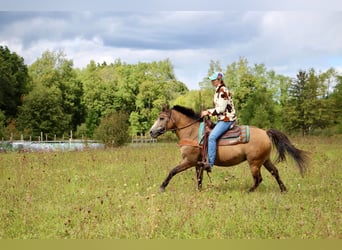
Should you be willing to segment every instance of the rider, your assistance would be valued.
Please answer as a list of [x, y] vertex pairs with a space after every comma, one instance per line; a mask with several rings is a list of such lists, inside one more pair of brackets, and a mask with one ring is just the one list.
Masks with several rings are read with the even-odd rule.
[[214, 164], [216, 156], [217, 140], [223, 133], [230, 129], [236, 118], [235, 110], [231, 92], [227, 88], [224, 83], [223, 79], [224, 75], [222, 72], [214, 72], [209, 78], [212, 84], [216, 89], [213, 100], [214, 102], [215, 108], [210, 109], [202, 111], [201, 117], [208, 116], [217, 116], [217, 121], [216, 125], [209, 135], [208, 142], [208, 163], [204, 163], [204, 169], [210, 173]]

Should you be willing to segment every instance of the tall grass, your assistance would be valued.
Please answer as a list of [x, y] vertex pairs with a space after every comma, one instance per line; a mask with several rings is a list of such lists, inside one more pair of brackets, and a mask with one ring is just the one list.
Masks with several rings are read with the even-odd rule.
[[194, 168], [176, 175], [171, 181], [165, 193], [159, 194], [159, 186], [169, 172], [181, 160], [178, 146], [174, 143], [129, 146], [116, 149], [81, 151], [77, 152], [21, 153], [0, 154], [0, 238], [5, 239], [199, 239], [207, 238], [214, 239], [309, 239], [342, 238], [342, 195], [342, 141], [314, 138], [304, 139], [296, 138], [297, 146], [311, 152], [311, 161], [309, 170], [305, 178], [301, 177], [295, 166], [291, 161], [277, 165], [282, 179], [288, 189], [287, 193], [281, 194], [277, 183], [267, 171], [262, 171], [264, 181], [254, 193], [246, 192], [253, 182], [247, 163], [231, 168], [214, 168], [210, 182], [205, 174], [202, 192], [197, 191]]

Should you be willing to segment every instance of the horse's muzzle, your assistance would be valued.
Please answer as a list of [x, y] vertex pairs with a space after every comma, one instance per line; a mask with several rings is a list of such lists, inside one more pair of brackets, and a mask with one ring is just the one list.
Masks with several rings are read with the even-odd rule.
[[164, 129], [161, 129], [157, 130], [151, 130], [149, 131], [150, 135], [152, 138], [156, 138], [161, 135], [165, 133], [167, 131]]

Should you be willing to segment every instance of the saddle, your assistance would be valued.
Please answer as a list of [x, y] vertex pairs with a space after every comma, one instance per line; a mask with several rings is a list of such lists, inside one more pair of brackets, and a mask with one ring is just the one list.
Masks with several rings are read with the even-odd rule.
[[[246, 143], [248, 143], [250, 138], [250, 127], [246, 125], [236, 125], [235, 121], [231, 126], [229, 130], [224, 133], [217, 141], [217, 145], [220, 146], [228, 146]], [[210, 133], [216, 125], [209, 118], [204, 122], [206, 123], [201, 123], [198, 136], [199, 142], [199, 143], [202, 147], [202, 155], [205, 162], [207, 160], [207, 156], [208, 138]]]
[[[236, 125], [235, 121], [231, 126], [229, 130], [224, 133], [217, 141], [217, 145], [222, 146], [237, 145], [235, 144], [245, 143], [249, 142], [250, 136], [250, 130], [249, 126], [245, 125]], [[198, 136], [198, 140], [200, 145], [202, 145], [206, 144], [208, 138], [210, 133], [213, 129], [215, 127], [215, 123], [213, 123], [209, 118], [204, 122], [206, 123], [201, 123]]]

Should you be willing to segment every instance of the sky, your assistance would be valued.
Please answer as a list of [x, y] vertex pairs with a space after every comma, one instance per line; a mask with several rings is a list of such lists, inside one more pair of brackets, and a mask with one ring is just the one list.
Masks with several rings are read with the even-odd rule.
[[25, 63], [29, 65], [39, 58], [46, 51], [63, 51], [68, 59], [73, 60], [75, 68], [83, 68], [92, 60], [99, 63], [105, 62], [110, 63], [118, 59], [129, 64], [158, 61], [169, 59], [173, 65], [176, 78], [186, 84], [189, 89], [200, 89], [198, 84], [208, 73], [210, 60], [219, 61], [223, 70], [228, 65], [237, 61], [242, 57], [247, 59], [250, 66], [263, 63], [267, 70], [273, 70], [278, 74], [295, 77], [299, 70], [306, 70], [313, 68], [318, 71], [324, 71], [332, 67], [342, 73], [342, 6], [341, 1], [324, 1], [324, 4], [317, 0], [306, 1], [302, 0], [275, 1], [261, 0], [258, 6], [254, 0], [246, 7], [247, 0], [233, 1], [209, 1], [195, 0], [171, 1], [155, 0], [135, 1], [127, 0], [116, 6], [112, 1], [100, 0], [89, 2], [59, 0], [58, 4], [40, 0], [28, 1], [13, 0], [9, 2], [3, 2], [0, 8], [0, 46], [6, 46], [13, 52], [24, 58]]

